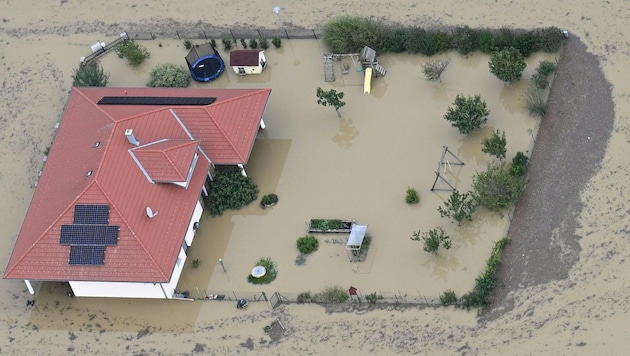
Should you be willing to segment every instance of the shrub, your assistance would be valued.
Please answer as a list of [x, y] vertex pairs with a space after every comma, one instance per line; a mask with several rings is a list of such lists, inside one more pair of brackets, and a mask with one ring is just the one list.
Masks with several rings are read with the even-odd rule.
[[440, 80], [442, 74], [447, 68], [450, 63], [450, 57], [445, 59], [437, 60], [431, 60], [422, 65], [422, 71], [428, 81], [435, 81]]
[[352, 16], [341, 16], [330, 21], [324, 26], [322, 38], [327, 47], [334, 53], [352, 53], [360, 51], [365, 46], [369, 46], [378, 52], [383, 48], [388, 36], [388, 30], [382, 23], [375, 20]]
[[520, 52], [523, 57], [528, 57], [534, 52], [539, 51], [539, 42], [535, 32], [529, 31], [515, 36], [514, 41], [514, 47]]
[[555, 52], [559, 50], [562, 44], [563, 38], [562, 31], [556, 27], [551, 26], [540, 30], [539, 35], [539, 44], [541, 49], [546, 52]]
[[191, 261], [191, 264], [193, 268], [198, 268], [200, 265], [200, 260], [197, 258], [196, 258]]
[[302, 292], [298, 294], [297, 298], [297, 302], [300, 303], [312, 302], [312, 297], [310, 291], [306, 291], [308, 292]]
[[546, 113], [547, 106], [544, 91], [538, 88], [534, 85], [529, 85], [524, 95], [525, 105], [530, 115], [539, 116], [543, 117]]
[[185, 49], [188, 50], [192, 49], [192, 42], [189, 40], [185, 40], [183, 43]]
[[270, 283], [277, 278], [277, 272], [275, 264], [270, 258], [262, 258], [257, 262], [256, 266], [263, 266], [266, 271], [265, 275], [258, 278], [251, 275], [252, 274], [248, 275], [248, 282], [255, 284], [266, 284]]
[[511, 175], [507, 169], [505, 164], [489, 165], [486, 171], [477, 173], [473, 178], [473, 185], [474, 197], [478, 204], [493, 212], [500, 213], [517, 202], [521, 195], [524, 189], [524, 183], [521, 177]]
[[450, 249], [451, 245], [450, 236], [446, 234], [446, 233], [442, 227], [438, 227], [423, 233], [419, 231], [415, 231], [412, 235], [411, 240], [418, 241], [423, 241], [424, 245], [422, 250], [436, 255], [440, 245], [446, 249]]
[[528, 161], [528, 157], [524, 153], [519, 151], [513, 158], [511, 163], [509, 172], [513, 176], [521, 177], [525, 175]]
[[447, 112], [444, 116], [445, 119], [450, 122], [452, 126], [458, 128], [459, 132], [463, 134], [467, 134], [479, 128], [487, 122], [487, 117], [489, 114], [486, 103], [482, 101], [479, 95], [472, 97], [465, 98], [462, 94], [458, 94], [455, 99], [453, 106], [448, 108]]
[[269, 194], [265, 195], [261, 198], [261, 202], [260, 204], [263, 208], [270, 205], [275, 204], [278, 202], [278, 197], [277, 195], [272, 193], [273, 194]]
[[544, 89], [548, 87], [549, 85], [549, 80], [544, 76], [539, 73], [534, 73], [531, 79], [531, 83], [539, 89]]
[[520, 79], [525, 68], [526, 64], [522, 55], [517, 49], [511, 47], [492, 54], [489, 64], [490, 72], [496, 76], [499, 79], [505, 82], [511, 82]]
[[231, 39], [227, 38], [224, 38], [222, 39], [223, 47], [226, 52], [231, 50], [232, 48], [232, 44], [233, 44]]
[[448, 306], [457, 304], [458, 299], [454, 291], [449, 289], [444, 292], [444, 293], [439, 295], [439, 298], [443, 306]]
[[435, 54], [448, 51], [452, 48], [450, 36], [446, 32], [440, 31], [426, 31], [425, 35], [422, 41], [421, 53], [427, 56], [431, 56]]
[[500, 51], [510, 47], [514, 47], [515, 41], [515, 37], [513, 31], [508, 28], [501, 28], [497, 33], [494, 39], [494, 43], [496, 47], [496, 51]]
[[243, 38], [241, 38], [240, 41], [241, 46], [245, 49], [247, 49], [248, 48], [246, 40]]
[[297, 243], [297, 247], [301, 254], [309, 254], [316, 251], [318, 249], [319, 245], [317, 238], [311, 235], [307, 235], [302, 237], [298, 238]]
[[368, 294], [365, 297], [366, 301], [367, 301], [371, 304], [375, 304], [378, 300], [382, 300], [384, 296], [380, 295], [376, 295], [378, 294], [375, 292], [372, 293]]
[[258, 187], [252, 182], [251, 178], [243, 176], [239, 170], [235, 168], [229, 168], [217, 174], [215, 180], [211, 183], [210, 188], [209, 202], [208, 206], [211, 216], [215, 217], [222, 215], [223, 211], [230, 209], [237, 210], [246, 205], [256, 200], [259, 192]]
[[270, 46], [269, 41], [267, 38], [261, 38], [260, 41], [260, 46], [263, 50], [267, 50]]
[[348, 292], [341, 286], [329, 286], [331, 287], [326, 287], [323, 291], [313, 296], [313, 299], [319, 302], [326, 303], [342, 303], [348, 300], [349, 298]]
[[472, 291], [466, 294], [460, 299], [459, 304], [462, 307], [468, 309], [472, 307], [480, 307], [488, 304], [490, 295], [496, 283], [496, 271], [501, 262], [501, 254], [508, 242], [508, 238], [503, 238], [495, 243], [490, 258], [486, 261], [486, 266], [480, 275], [476, 278], [474, 287]]
[[144, 62], [144, 60], [150, 57], [148, 50], [143, 46], [139, 45], [135, 40], [130, 39], [126, 39], [119, 43], [116, 47], [116, 52], [119, 58], [126, 58], [131, 66], [137, 66]]
[[444, 207], [438, 207], [438, 211], [443, 218], [448, 217], [454, 219], [459, 225], [464, 219], [472, 222], [472, 217], [477, 208], [477, 204], [472, 194], [468, 192], [461, 194], [457, 190], [452, 192], [448, 200], [444, 203]]
[[253, 49], [257, 49], [258, 47], [258, 41], [255, 39], [250, 39], [249, 42], [249, 47]]
[[406, 35], [405, 46], [409, 53], [415, 54], [420, 52], [424, 53], [425, 43], [426, 32], [424, 29], [417, 27], [413, 27], [406, 31]]
[[150, 79], [146, 86], [150, 87], [186, 88], [190, 84], [191, 78], [189, 71], [184, 66], [172, 64], [167, 64], [158, 65], [150, 72]]
[[282, 43], [281, 39], [278, 37], [274, 37], [272, 40], [272, 44], [273, 44], [275, 48], [280, 48]]
[[506, 155], [506, 147], [507, 143], [506, 141], [505, 132], [497, 129], [493, 133], [490, 137], [487, 137], [482, 140], [482, 152], [486, 153], [499, 159], [500, 160], [504, 159]]
[[541, 75], [546, 77], [555, 72], [557, 68], [557, 64], [553, 62], [549, 61], [540, 61], [539, 64], [538, 68], [536, 69], [537, 73]]
[[496, 51], [497, 47], [495, 43], [495, 37], [491, 30], [487, 29], [481, 29], [483, 30], [478, 30], [477, 35], [477, 45], [480, 51], [486, 54], [490, 54]]
[[452, 47], [458, 51], [461, 54], [465, 55], [477, 49], [477, 43], [476, 32], [471, 28], [467, 25], [456, 28], [453, 33], [452, 42]]
[[93, 61], [85, 64], [80, 64], [78, 68], [74, 70], [72, 77], [73, 81], [73, 86], [80, 87], [104, 87], [108, 84], [109, 74], [105, 73], [101, 65], [97, 61]]
[[388, 35], [386, 39], [384, 44], [383, 51], [387, 52], [402, 53], [407, 49], [406, 44], [408, 39], [407, 36], [407, 31], [401, 28], [398, 28], [391, 31]]
[[414, 204], [419, 203], [420, 199], [419, 193], [418, 193], [416, 189], [412, 187], [408, 187], [406, 191], [406, 196], [405, 200], [407, 204]]

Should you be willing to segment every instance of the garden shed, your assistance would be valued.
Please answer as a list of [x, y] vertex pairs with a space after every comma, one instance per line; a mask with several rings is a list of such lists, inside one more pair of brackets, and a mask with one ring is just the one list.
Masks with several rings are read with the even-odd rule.
[[264, 50], [235, 50], [230, 52], [230, 64], [229, 64], [237, 75], [260, 74], [266, 68], [266, 60]]
[[207, 82], [215, 79], [223, 72], [225, 65], [223, 60], [218, 51], [209, 43], [193, 46], [188, 54], [185, 58], [192, 77], [194, 80], [202, 82]]
[[350, 233], [348, 240], [346, 244], [346, 250], [348, 251], [348, 255], [351, 262], [355, 261], [361, 252], [362, 245], [367, 231], [368, 225], [353, 224]]

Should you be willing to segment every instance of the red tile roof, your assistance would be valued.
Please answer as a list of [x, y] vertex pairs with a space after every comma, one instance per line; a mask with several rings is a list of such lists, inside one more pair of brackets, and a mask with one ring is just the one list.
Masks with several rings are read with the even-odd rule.
[[259, 66], [259, 54], [263, 50], [234, 50], [230, 52], [230, 66]]
[[[165, 282], [169, 281], [210, 164], [208, 157], [216, 164], [247, 163], [271, 89], [172, 89], [150, 88], [74, 88], [72, 92], [42, 174], [8, 264], [4, 277], [10, 279], [151, 282]], [[104, 265], [69, 265], [69, 246], [60, 244], [61, 225], [73, 223], [75, 204], [98, 204], [110, 206], [109, 225], [120, 226], [118, 245], [106, 247]], [[177, 106], [173, 107], [142, 105], [97, 105], [102, 96], [125, 96], [216, 97], [215, 103], [201, 107]], [[151, 183], [146, 175], [155, 181], [185, 181], [195, 153], [198, 157], [187, 189], [173, 184]], [[140, 143], [138, 147], [131, 145], [125, 136], [126, 129], [132, 129]], [[151, 219], [146, 214], [147, 207], [160, 214]]]

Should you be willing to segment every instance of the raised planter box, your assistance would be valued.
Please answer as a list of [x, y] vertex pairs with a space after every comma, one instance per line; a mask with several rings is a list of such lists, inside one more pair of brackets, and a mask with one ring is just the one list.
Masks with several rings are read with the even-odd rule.
[[350, 233], [352, 226], [356, 221], [354, 220], [326, 219], [312, 219], [307, 222], [307, 231], [310, 233]]

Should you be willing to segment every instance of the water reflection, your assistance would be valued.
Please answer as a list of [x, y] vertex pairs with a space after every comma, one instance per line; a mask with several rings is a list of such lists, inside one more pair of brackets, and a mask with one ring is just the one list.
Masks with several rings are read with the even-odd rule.
[[483, 138], [488, 137], [491, 135], [495, 128], [490, 126], [486, 126], [473, 132], [468, 135], [462, 137], [459, 141], [460, 145], [457, 149], [458, 156], [461, 159], [468, 162], [483, 163], [487, 162], [485, 154], [481, 151]]
[[339, 122], [339, 131], [332, 139], [338, 146], [342, 148], [349, 149], [352, 145], [352, 140], [355, 139], [359, 132], [354, 125], [352, 119], [345, 118], [341, 118]]
[[528, 84], [528, 80], [521, 80], [519, 81], [504, 85], [503, 89], [500, 92], [499, 97], [502, 104], [509, 112], [513, 114], [518, 112], [522, 112], [524, 107], [524, 102], [523, 97]]
[[443, 255], [439, 253], [431, 257], [421, 265], [424, 267], [432, 270], [432, 274], [437, 278], [444, 281], [447, 281], [447, 277], [449, 273], [455, 271], [459, 265], [459, 262], [457, 258], [454, 254], [448, 253]]

